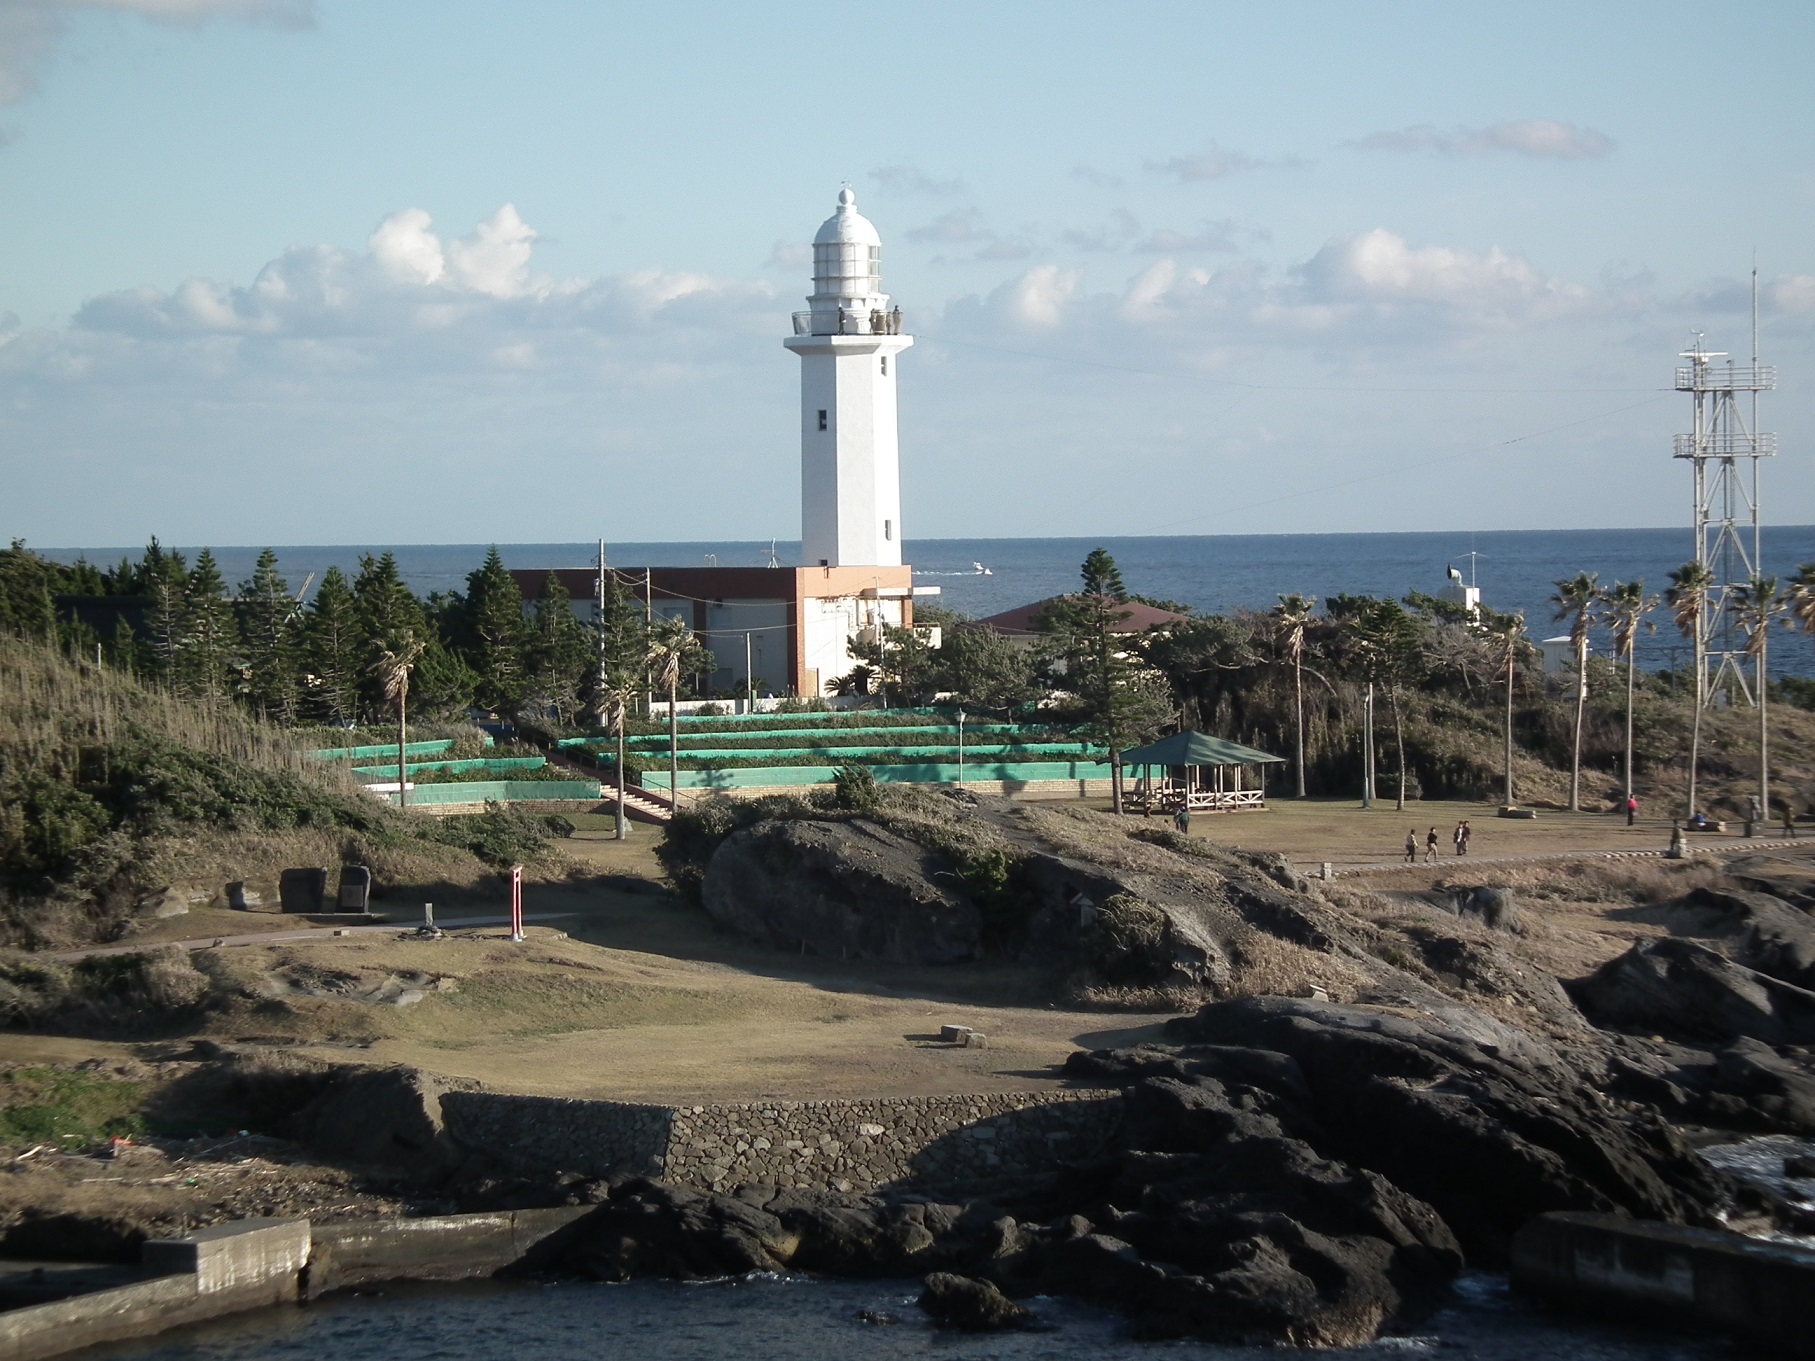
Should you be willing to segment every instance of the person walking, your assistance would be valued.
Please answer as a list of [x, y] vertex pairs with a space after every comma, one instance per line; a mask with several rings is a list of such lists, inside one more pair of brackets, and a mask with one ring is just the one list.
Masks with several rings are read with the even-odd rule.
[[1625, 804], [1626, 820], [1626, 826], [1633, 827], [1636, 823], [1636, 817], [1639, 805], [1636, 795], [1630, 795], [1627, 799]]
[[1438, 856], [1439, 836], [1436, 827], [1432, 826], [1428, 831], [1426, 838], [1426, 848], [1425, 857], [1426, 863], [1436, 862]]
[[1797, 839], [1793, 810], [1790, 801], [1786, 799], [1783, 803], [1782, 824], [1784, 838], [1791, 840]]
[[1452, 841], [1455, 855], [1460, 856], [1464, 854], [1464, 823], [1459, 820], [1452, 834]]
[[1181, 805], [1174, 817], [1174, 825], [1176, 830], [1180, 835], [1189, 836], [1191, 825], [1191, 815], [1188, 805]]
[[1404, 858], [1406, 864], [1413, 864], [1417, 862], [1418, 840], [1415, 827], [1408, 831], [1404, 846]]
[[1465, 820], [1460, 825], [1460, 842], [1459, 853], [1465, 857], [1468, 853], [1469, 843], [1472, 833], [1469, 822]]

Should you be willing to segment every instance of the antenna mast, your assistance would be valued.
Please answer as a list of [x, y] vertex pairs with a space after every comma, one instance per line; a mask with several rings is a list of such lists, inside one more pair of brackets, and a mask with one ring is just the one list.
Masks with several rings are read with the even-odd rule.
[[[1761, 532], [1759, 461], [1777, 452], [1777, 435], [1758, 431], [1758, 393], [1775, 389], [1775, 368], [1757, 362], [1757, 275], [1753, 272], [1753, 353], [1749, 367], [1739, 367], [1725, 353], [1704, 351], [1699, 332], [1691, 349], [1680, 354], [1690, 364], [1676, 368], [1674, 387], [1692, 396], [1693, 430], [1674, 439], [1674, 457], [1691, 461], [1694, 487], [1694, 560], [1710, 570], [1712, 582], [1702, 624], [1703, 637], [1696, 683], [1697, 701], [1706, 708], [1722, 695], [1729, 702], [1756, 703], [1755, 692], [1745, 673], [1746, 640], [1739, 616], [1742, 596], [1760, 570]], [[1735, 397], [1750, 393], [1750, 415], [1743, 414]]]

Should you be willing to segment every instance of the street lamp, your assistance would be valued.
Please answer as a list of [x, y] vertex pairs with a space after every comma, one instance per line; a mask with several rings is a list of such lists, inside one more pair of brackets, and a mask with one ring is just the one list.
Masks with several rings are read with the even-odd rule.
[[961, 786], [964, 782], [964, 752], [963, 739], [966, 714], [961, 707], [957, 712], [956, 717], [958, 725], [958, 782]]

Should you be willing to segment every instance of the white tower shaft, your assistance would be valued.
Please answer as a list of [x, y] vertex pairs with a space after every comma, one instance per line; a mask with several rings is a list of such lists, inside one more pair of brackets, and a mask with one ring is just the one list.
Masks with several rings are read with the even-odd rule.
[[880, 240], [873, 226], [855, 211], [855, 197], [848, 188], [840, 194], [838, 212], [822, 226], [814, 242], [815, 272], [809, 311], [794, 314], [794, 333], [783, 342], [802, 359], [802, 557], [805, 566], [898, 566], [902, 564], [897, 406], [897, 356], [913, 344], [912, 337], [900, 334], [900, 314], [881, 290]]

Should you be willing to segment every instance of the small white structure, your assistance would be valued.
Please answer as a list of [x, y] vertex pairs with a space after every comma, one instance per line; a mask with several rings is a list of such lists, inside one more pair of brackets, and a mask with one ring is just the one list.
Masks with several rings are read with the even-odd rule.
[[[1559, 673], [1574, 669], [1576, 658], [1574, 641], [1567, 635], [1540, 640], [1537, 645], [1542, 658], [1542, 670], [1544, 674]], [[1592, 656], [1592, 644], [1589, 651]]]
[[808, 311], [793, 315], [794, 333], [782, 343], [801, 357], [802, 474], [802, 560], [805, 567], [900, 566], [902, 540], [896, 388], [898, 355], [914, 342], [901, 332], [901, 315], [882, 291], [880, 238], [874, 226], [855, 210], [855, 194], [847, 187], [839, 194], [837, 212], [820, 227], [813, 244], [814, 276]]

